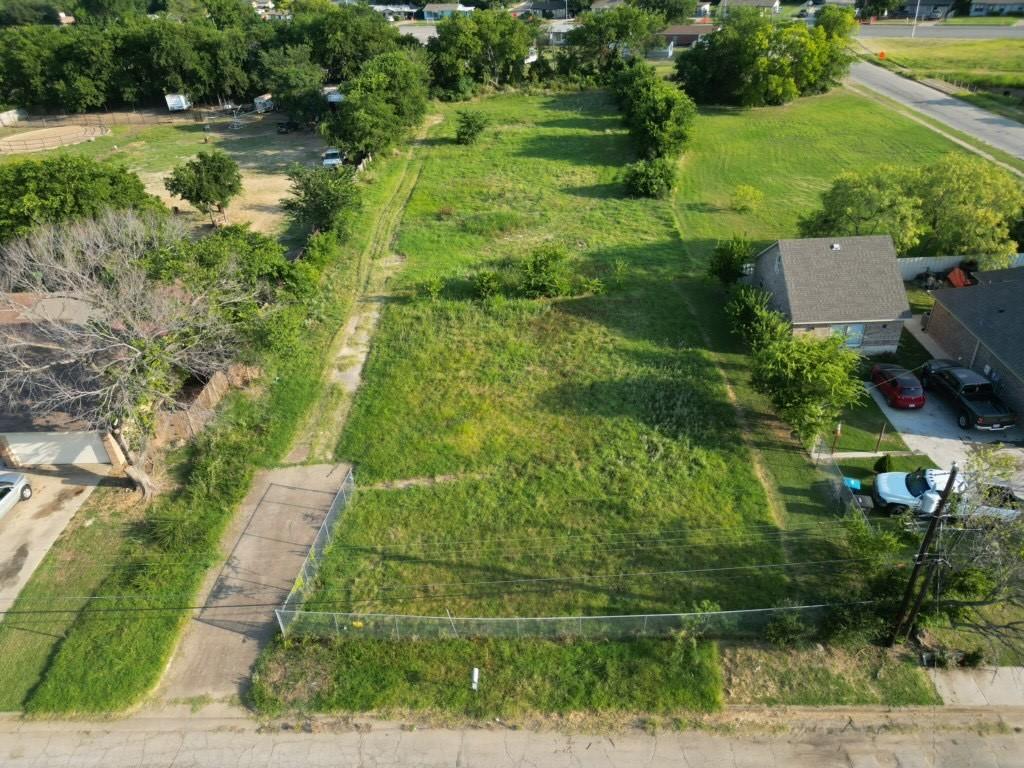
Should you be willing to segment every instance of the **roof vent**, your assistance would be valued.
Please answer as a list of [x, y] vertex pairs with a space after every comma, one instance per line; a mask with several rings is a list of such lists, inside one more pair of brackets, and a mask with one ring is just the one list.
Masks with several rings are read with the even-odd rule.
[[837, 252], [841, 250], [841, 245], [837, 242], [833, 242], [830, 246], [830, 250], [834, 252]]

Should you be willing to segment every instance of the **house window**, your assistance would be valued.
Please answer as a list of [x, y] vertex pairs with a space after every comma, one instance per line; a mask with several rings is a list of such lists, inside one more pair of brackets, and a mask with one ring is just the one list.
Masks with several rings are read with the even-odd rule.
[[836, 325], [832, 326], [832, 335], [837, 335], [845, 339], [845, 345], [849, 348], [859, 348], [863, 345], [865, 326], [861, 323], [859, 324], [852, 324]]

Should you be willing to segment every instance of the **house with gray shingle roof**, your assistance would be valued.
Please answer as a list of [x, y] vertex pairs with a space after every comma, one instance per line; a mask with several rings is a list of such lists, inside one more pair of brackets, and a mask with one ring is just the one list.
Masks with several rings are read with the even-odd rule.
[[867, 355], [896, 352], [904, 322], [911, 314], [891, 237], [886, 235], [780, 240], [756, 255], [751, 283], [772, 293], [772, 306], [791, 322], [794, 334], [810, 334], [821, 337], [836, 335], [844, 337], [847, 346]]
[[925, 325], [926, 332], [944, 349], [949, 357], [983, 374], [995, 383], [998, 394], [1019, 413], [1024, 413], [1024, 269], [1019, 267], [976, 274], [977, 284], [968, 287], [940, 289], [933, 292], [935, 302]]

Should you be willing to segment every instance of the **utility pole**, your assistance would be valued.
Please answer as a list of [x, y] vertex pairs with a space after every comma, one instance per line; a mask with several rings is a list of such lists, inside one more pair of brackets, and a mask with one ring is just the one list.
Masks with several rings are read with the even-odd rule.
[[905, 622], [906, 631], [905, 636], [909, 636], [918, 615], [930, 590], [930, 586], [934, 579], [937, 569], [941, 564], [938, 556], [931, 556], [929, 560], [928, 567], [916, 600]]
[[915, 560], [913, 568], [888, 643], [890, 647], [894, 645], [904, 625], [907, 621], [907, 612], [911, 602], [920, 572], [927, 559], [927, 555], [936, 534], [949, 498], [954, 488], [958, 472], [955, 462], [951, 469], [947, 483], [930, 518], [929, 524]]

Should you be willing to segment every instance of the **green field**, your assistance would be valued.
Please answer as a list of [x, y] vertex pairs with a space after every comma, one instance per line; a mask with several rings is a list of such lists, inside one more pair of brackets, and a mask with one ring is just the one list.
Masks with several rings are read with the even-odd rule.
[[[308, 606], [324, 610], [492, 616], [665, 612], [683, 610], [704, 599], [732, 609], [843, 594], [856, 574], [841, 565], [774, 568], [783, 563], [841, 559], [844, 550], [822, 476], [750, 386], [748, 360], [724, 326], [724, 291], [703, 277], [704, 262], [717, 240], [742, 232], [761, 242], [795, 233], [795, 223], [839, 171], [898, 158], [925, 163], [954, 148], [931, 132], [855, 95], [840, 92], [771, 110], [705, 112], [682, 162], [680, 191], [672, 202], [624, 199], [618, 176], [633, 152], [611, 104], [599, 93], [547, 96], [500, 96], [478, 103], [493, 125], [474, 148], [454, 145], [452, 120], [443, 120], [418, 153], [424, 169], [407, 208], [395, 248], [407, 259], [375, 339], [364, 381], [336, 456], [355, 462], [359, 492], [324, 559], [319, 588]], [[280, 644], [264, 655], [253, 699], [262, 707], [307, 706], [335, 711], [403, 707], [472, 713], [462, 694], [431, 688], [460, 678], [467, 644], [351, 642]], [[577, 273], [604, 281], [605, 292], [569, 300], [474, 299], [472, 276], [483, 267], [505, 269], [538, 245], [552, 240], [570, 247]], [[494, 695], [515, 711], [565, 707], [565, 700], [523, 682], [530, 670], [509, 660], [515, 671]], [[750, 215], [731, 210], [728, 200], [737, 184], [753, 184], [766, 193], [766, 208]], [[379, 698], [371, 699], [345, 682], [355, 662], [385, 677]], [[545, 658], [565, 661], [566, 645], [531, 641], [531, 664], [546, 669]], [[667, 701], [666, 706], [705, 706], [719, 697], [710, 677], [693, 704]], [[652, 707], [646, 694], [632, 692], [615, 709]], [[651, 642], [650, 658], [665, 658], [672, 641]], [[767, 467], [767, 489], [758, 481], [752, 450]], [[744, 413], [743, 427], [727, 393], [723, 371]], [[598, 710], [611, 706], [597, 697], [569, 705]], [[491, 657], [505, 644], [479, 641], [480, 653]], [[412, 484], [400, 491], [373, 485], [399, 479]], [[309, 690], [318, 678], [329, 681], [322, 692]], [[421, 286], [436, 282], [434, 300]], [[739, 570], [709, 574], [722, 565]]]
[[949, 18], [943, 21], [941, 25], [948, 26], [1013, 26], [1020, 22], [1020, 18], [999, 16], [965, 16]]
[[936, 78], [983, 88], [1024, 88], [1024, 40], [1015, 38], [991, 40], [882, 38], [860, 38], [859, 42], [874, 52], [884, 51], [889, 63], [906, 69], [914, 78]]

